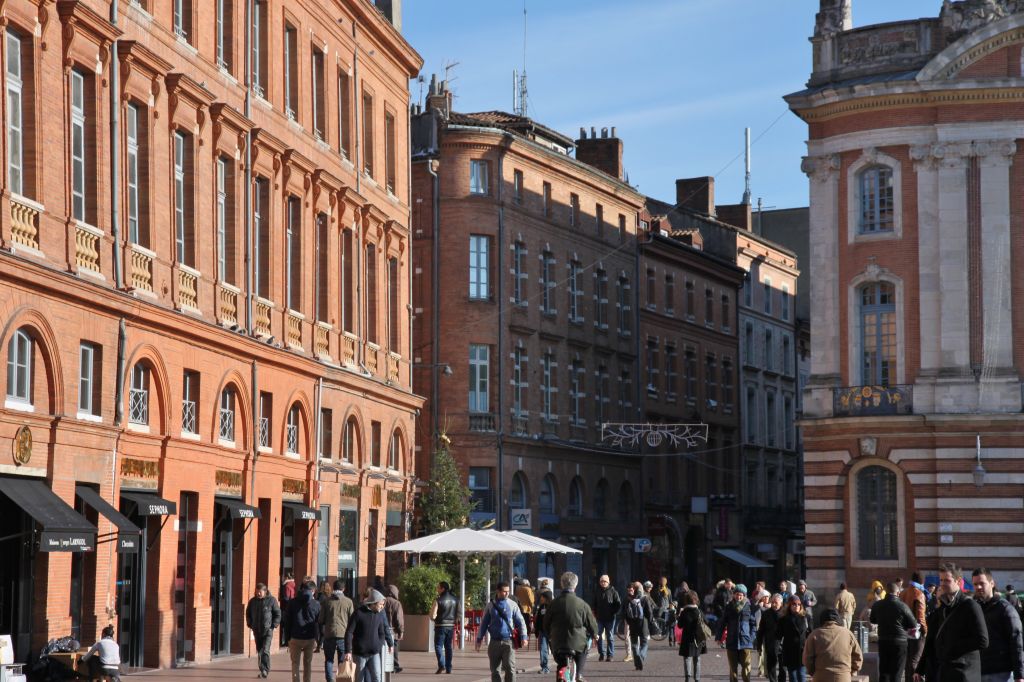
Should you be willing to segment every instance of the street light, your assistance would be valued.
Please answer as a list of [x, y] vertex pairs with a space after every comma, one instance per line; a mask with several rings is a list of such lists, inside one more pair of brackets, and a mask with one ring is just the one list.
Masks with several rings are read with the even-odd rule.
[[981, 462], [981, 441], [980, 434], [977, 434], [976, 439], [976, 466], [972, 472], [975, 486], [979, 488], [983, 487], [985, 483], [985, 479], [986, 471]]
[[453, 371], [448, 363], [414, 363], [413, 368], [439, 368], [442, 374], [446, 376], [453, 376]]

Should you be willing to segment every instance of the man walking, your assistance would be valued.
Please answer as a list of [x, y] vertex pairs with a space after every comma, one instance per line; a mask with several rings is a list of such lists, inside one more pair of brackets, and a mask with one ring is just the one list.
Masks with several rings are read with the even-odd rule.
[[312, 676], [311, 666], [318, 633], [320, 605], [315, 597], [316, 583], [310, 580], [304, 582], [298, 595], [290, 601], [287, 621], [289, 625], [289, 641], [288, 646], [291, 660], [292, 682], [300, 682], [300, 662], [302, 669], [302, 682], [311, 682]]
[[796, 593], [800, 598], [803, 605], [805, 614], [807, 621], [807, 628], [809, 632], [814, 628], [813, 607], [817, 605], [816, 595], [812, 591], [808, 590], [806, 582], [800, 579], [797, 583]]
[[726, 646], [729, 668], [730, 682], [737, 682], [738, 677], [737, 668], [738, 665], [744, 682], [750, 682], [752, 654], [756, 632], [755, 617], [747, 600], [747, 587], [742, 584], [737, 584], [733, 592], [733, 600], [726, 605], [724, 612], [722, 627], [726, 630]]
[[836, 597], [834, 608], [843, 620], [844, 627], [851, 628], [853, 617], [856, 611], [856, 600], [854, 594], [847, 589], [847, 584], [844, 582], [840, 584], [840, 590]]
[[399, 591], [396, 585], [386, 585], [384, 610], [387, 620], [392, 630], [394, 642], [393, 647], [393, 670], [396, 674], [402, 672], [402, 668], [399, 663], [399, 643], [404, 633], [404, 610], [399, 598]]
[[450, 674], [452, 669], [454, 627], [458, 608], [458, 600], [451, 594], [449, 582], [443, 581], [438, 584], [437, 589], [438, 596], [434, 604], [430, 615], [434, 625], [435, 652], [438, 664], [435, 674], [445, 673]]
[[326, 682], [334, 682], [334, 670], [335, 658], [340, 665], [347, 653], [345, 637], [348, 624], [354, 610], [354, 602], [344, 595], [344, 583], [340, 580], [335, 580], [333, 584], [333, 590], [330, 596], [322, 602], [319, 618], [319, 622], [323, 639], [323, 650], [325, 658], [325, 672]]
[[841, 625], [837, 610], [829, 609], [822, 614], [822, 625], [808, 636], [803, 653], [803, 665], [816, 682], [851, 682], [853, 676], [860, 670], [863, 659], [861, 648], [850, 630]]
[[769, 607], [761, 612], [756, 638], [755, 649], [763, 652], [765, 674], [769, 682], [778, 682], [780, 678], [781, 636], [779, 629], [779, 621], [785, 613], [783, 609], [783, 601], [781, 595], [777, 593], [770, 598]]
[[894, 580], [887, 585], [887, 597], [874, 603], [870, 615], [870, 623], [878, 625], [879, 682], [899, 682], [905, 675], [908, 641], [908, 631], [913, 629], [916, 633], [917, 621], [909, 608], [900, 598], [900, 585]]
[[913, 673], [920, 660], [927, 631], [926, 617], [927, 611], [927, 594], [924, 590], [919, 572], [913, 572], [909, 584], [900, 592], [900, 599], [913, 613], [917, 622], [917, 626], [913, 634], [908, 633], [905, 673], [905, 682], [913, 682]]
[[622, 607], [622, 602], [614, 586], [610, 585], [610, 579], [608, 575], [603, 575], [598, 579], [599, 591], [595, 597], [594, 606], [598, 627], [598, 649], [600, 661], [612, 661], [614, 653], [614, 642], [617, 616]]
[[545, 626], [556, 661], [559, 679], [570, 658], [575, 662], [577, 682], [585, 682], [583, 675], [588, 641], [596, 638], [597, 622], [588, 604], [574, 594], [578, 581], [577, 574], [567, 571], [560, 576], [561, 593], [551, 604], [545, 620]]
[[258, 656], [258, 665], [261, 678], [266, 678], [270, 670], [270, 648], [275, 629], [279, 627], [281, 620], [281, 610], [276, 599], [269, 592], [265, 583], [257, 583], [254, 596], [249, 600], [246, 610], [246, 625], [252, 631]]
[[915, 673], [914, 682], [921, 682], [922, 678], [930, 682], [981, 682], [981, 665], [980, 652], [989, 645], [988, 631], [980, 604], [965, 595], [959, 586], [963, 574], [957, 565], [948, 562], [939, 567], [939, 584], [935, 596], [938, 604], [927, 620], [928, 632], [925, 642], [923, 654]]
[[518, 639], [521, 646], [525, 647], [528, 640], [525, 621], [518, 605], [509, 597], [510, 589], [507, 582], [498, 582], [495, 596], [486, 609], [477, 635], [475, 648], [478, 652], [485, 634], [490, 636], [487, 652], [492, 682], [502, 682], [502, 672], [504, 672], [504, 682], [516, 682], [516, 665], [514, 640]]
[[989, 646], [981, 651], [981, 670], [982, 682], [1024, 682], [1024, 642], [1020, 617], [1016, 609], [1005, 599], [995, 594], [995, 584], [991, 572], [986, 568], [978, 568], [972, 572], [972, 580], [975, 591], [975, 598], [981, 606], [989, 636]]
[[356, 665], [355, 679], [359, 682], [382, 682], [382, 668], [381, 653], [385, 645], [392, 647], [394, 643], [388, 623], [383, 611], [385, 598], [377, 589], [369, 588], [361, 606], [352, 614], [345, 632], [346, 661], [354, 661]]

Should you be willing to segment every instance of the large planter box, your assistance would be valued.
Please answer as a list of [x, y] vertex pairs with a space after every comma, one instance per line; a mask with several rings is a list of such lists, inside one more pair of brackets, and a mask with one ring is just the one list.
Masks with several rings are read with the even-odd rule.
[[404, 620], [405, 627], [401, 644], [402, 651], [409, 651], [432, 652], [434, 648], [434, 625], [428, 615], [410, 615], [406, 614]]

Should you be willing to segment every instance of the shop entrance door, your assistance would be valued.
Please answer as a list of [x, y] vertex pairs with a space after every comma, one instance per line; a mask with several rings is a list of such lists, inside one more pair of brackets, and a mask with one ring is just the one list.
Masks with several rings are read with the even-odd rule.
[[28, 659], [32, 624], [32, 599], [33, 587], [32, 580], [33, 520], [6, 497], [0, 495], [0, 552], [5, 558], [0, 564], [0, 633], [11, 634], [15, 650], [15, 660], [23, 661]]
[[133, 668], [143, 667], [144, 617], [146, 607], [145, 603], [146, 557], [148, 547], [147, 518], [132, 514], [128, 517], [142, 530], [138, 553], [118, 553], [117, 589], [118, 641], [122, 663]]
[[194, 659], [194, 629], [195, 609], [193, 603], [195, 591], [195, 563], [198, 528], [198, 494], [193, 492], [181, 492], [178, 507], [178, 529], [177, 558], [174, 587], [175, 639], [175, 663], [180, 664]]
[[210, 592], [213, 615], [212, 654], [216, 656], [230, 653], [231, 633], [232, 600], [233, 588], [234, 522], [227, 508], [218, 505], [213, 535], [211, 582]]

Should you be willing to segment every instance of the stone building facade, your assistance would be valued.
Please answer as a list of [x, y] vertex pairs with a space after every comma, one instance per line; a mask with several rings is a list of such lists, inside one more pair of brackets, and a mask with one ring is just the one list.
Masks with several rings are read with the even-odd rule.
[[834, 586], [843, 580], [857, 587], [917, 570], [933, 575], [942, 560], [992, 568], [1000, 584], [1020, 582], [1021, 530], [1024, 523], [1024, 475], [1020, 471], [1022, 331], [1024, 323], [1015, 299], [1024, 294], [1020, 264], [1024, 255], [1024, 165], [1020, 100], [1024, 8], [1015, 2], [969, 0], [945, 3], [938, 17], [853, 28], [850, 0], [822, 0], [813, 37], [813, 69], [807, 89], [787, 96], [789, 107], [809, 125], [808, 155], [802, 164], [810, 179], [810, 204], [812, 357], [802, 425], [806, 454], [808, 579], [821, 586]]
[[344, 578], [353, 591], [384, 570], [383, 544], [405, 536], [413, 494], [416, 397], [411, 390], [409, 301], [411, 254], [407, 127], [408, 83], [421, 61], [382, 12], [363, 2], [125, 2], [116, 17], [109, 2], [11, 0], [4, 5], [4, 165], [0, 195], [0, 345], [6, 391], [0, 417], [0, 544], [8, 558], [0, 569], [0, 631], [14, 635], [16, 660], [26, 660], [50, 638], [71, 633], [82, 642], [94, 641], [103, 625], [115, 623], [125, 665], [159, 667], [207, 661], [217, 655], [253, 653], [243, 610], [257, 580], [277, 591], [283, 573]]
[[414, 337], [415, 387], [428, 399], [418, 426], [418, 475], [429, 480], [429, 445], [444, 432], [479, 504], [473, 518], [549, 538], [583, 549], [582, 556], [535, 556], [515, 566], [519, 575], [553, 577], [567, 567], [580, 573], [583, 594], [590, 594], [600, 573], [609, 572], [620, 585], [636, 574], [635, 540], [646, 536], [641, 521], [643, 485], [638, 454], [603, 443], [601, 425], [606, 422], [636, 422], [639, 413], [638, 318], [635, 302], [637, 224], [643, 198], [622, 179], [622, 143], [614, 135], [585, 134], [576, 141], [525, 117], [499, 112], [453, 113], [447, 84], [434, 80], [424, 113], [413, 116], [414, 238]]

